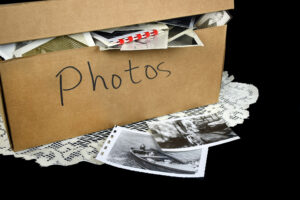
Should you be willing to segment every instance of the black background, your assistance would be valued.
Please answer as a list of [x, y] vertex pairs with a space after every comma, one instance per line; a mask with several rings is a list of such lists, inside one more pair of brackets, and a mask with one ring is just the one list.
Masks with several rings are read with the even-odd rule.
[[[171, 195], [177, 194], [199, 194], [199, 197], [210, 190], [210, 196], [225, 190], [227, 194], [232, 195], [238, 191], [247, 190], [246, 196], [259, 191], [266, 191], [267, 186], [281, 176], [278, 167], [279, 160], [273, 162], [274, 154], [280, 158], [280, 147], [273, 148], [272, 139], [279, 130], [281, 126], [270, 120], [274, 109], [280, 110], [274, 107], [274, 101], [273, 96], [276, 86], [280, 84], [271, 80], [271, 76], [275, 76], [276, 65], [269, 62], [276, 59], [277, 54], [269, 55], [273, 48], [269, 33], [271, 25], [262, 20], [265, 12], [270, 9], [262, 6], [260, 1], [245, 1], [235, 0], [235, 10], [230, 12], [233, 18], [228, 25], [227, 47], [225, 63], [225, 70], [236, 77], [234, 81], [253, 84], [259, 89], [260, 95], [257, 103], [249, 107], [250, 117], [243, 124], [232, 129], [240, 136], [241, 140], [218, 146], [209, 149], [205, 179], [188, 179], [174, 178], [138, 173], [115, 168], [107, 165], [98, 166], [87, 163], [81, 163], [69, 167], [55, 166], [43, 168], [33, 161], [28, 161], [10, 156], [0, 156], [0, 173], [6, 172], [7, 178], [4, 182], [19, 185], [27, 185], [29, 180], [35, 180], [36, 187], [54, 180], [56, 186], [66, 187], [72, 185], [75, 190], [87, 185], [89, 193], [98, 192], [103, 193], [109, 189], [116, 191], [110, 194], [115, 195], [119, 189], [128, 188], [128, 193], [139, 191], [145, 191], [146, 196], [151, 193], [162, 190]], [[300, 108], [296, 105], [295, 109], [299, 113]]]

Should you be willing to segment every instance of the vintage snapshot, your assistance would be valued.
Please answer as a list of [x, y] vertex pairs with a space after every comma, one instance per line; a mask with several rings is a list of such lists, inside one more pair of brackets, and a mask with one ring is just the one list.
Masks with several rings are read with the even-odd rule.
[[85, 32], [87, 33], [74, 34], [72, 35], [55, 37], [43, 39], [35, 40], [28, 43], [21, 43], [25, 45], [19, 48], [13, 53], [15, 57], [22, 57], [36, 55], [44, 53], [57, 51], [62, 50], [80, 48], [90, 46], [95, 46], [95, 45], [94, 41], [89, 32]]
[[161, 21], [160, 23], [162, 23], [178, 27], [181, 27], [187, 29], [187, 28], [192, 29], [194, 28], [196, 18], [197, 18], [196, 16], [192, 16], [190, 17], [185, 17], [173, 19]]
[[156, 141], [162, 149], [164, 151], [181, 151], [195, 149], [199, 149], [203, 147], [209, 147], [214, 146], [232, 141], [239, 139], [239, 138], [226, 124], [224, 120], [220, 118], [216, 115], [210, 115], [206, 116], [190, 117], [185, 118], [168, 120], [164, 121], [154, 122], [147, 122], [150, 131]]
[[193, 29], [187, 29], [179, 27], [171, 27], [169, 32], [168, 47], [173, 48], [187, 47], [196, 46], [204, 46], [203, 42], [200, 39]]
[[201, 17], [200, 18], [195, 24], [196, 27], [199, 28], [205, 28], [217, 26], [221, 26], [227, 24], [231, 18], [231, 16], [225, 11], [219, 11], [217, 12], [216, 12], [205, 14]]
[[98, 40], [95, 40], [95, 45], [99, 47], [100, 51], [114, 50], [119, 49], [119, 51], [121, 47], [120, 46], [120, 45], [113, 46], [109, 47], [107, 46], [103, 43]]
[[[117, 45], [118, 45], [118, 41], [119, 39], [123, 39], [128, 37], [133, 36], [140, 34], [144, 34], [147, 31], [157, 30], [158, 31], [166, 34], [168, 33], [164, 32], [168, 30], [168, 26], [164, 24], [156, 23], [150, 23], [146, 24], [140, 24], [131, 26], [102, 30], [98, 31], [94, 31], [92, 32], [92, 36], [94, 39], [99, 41], [104, 45], [109, 48], [113, 47]], [[129, 50], [131, 49], [131, 45], [128, 49]]]
[[101, 149], [96, 159], [104, 163], [117, 167], [129, 170], [159, 175], [178, 177], [204, 177], [208, 148], [204, 148], [190, 151], [172, 151], [166, 152], [162, 151], [150, 133], [137, 131], [121, 127], [115, 127]]
[[130, 43], [127, 43], [122, 45], [120, 50], [123, 51], [145, 50], [154, 49], [167, 49], [168, 47], [168, 30], [162, 32], [158, 34], [160, 35], [150, 37], [148, 38], [137, 40]]

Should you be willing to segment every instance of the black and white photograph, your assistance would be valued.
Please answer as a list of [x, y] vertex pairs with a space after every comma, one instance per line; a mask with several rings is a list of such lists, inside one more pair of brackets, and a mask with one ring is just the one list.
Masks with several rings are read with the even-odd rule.
[[99, 153], [96, 159], [104, 163], [117, 167], [125, 169], [153, 174], [177, 177], [203, 177], [205, 171], [206, 161], [208, 149], [206, 148], [188, 151], [163, 152], [150, 133], [137, 131], [121, 127], [115, 127], [106, 141]]
[[219, 11], [217, 12], [216, 12], [205, 14], [201, 17], [199, 19], [195, 24], [196, 27], [199, 28], [207, 28], [211, 27], [220, 26], [227, 24], [231, 18], [231, 16], [225, 11]]
[[163, 23], [174, 26], [179, 27], [191, 29], [195, 28], [194, 27], [195, 21], [197, 17], [195, 16], [192, 16], [188, 17], [184, 17], [173, 19], [161, 21], [161, 23]]
[[186, 29], [179, 27], [170, 27], [168, 43], [168, 47], [173, 48], [193, 46], [204, 46], [203, 42], [201, 40], [198, 36], [194, 31], [193, 29]]
[[205, 116], [189, 117], [184, 118], [168, 120], [156, 122], [147, 122], [150, 131], [156, 141], [163, 150], [166, 151], [170, 150], [175, 151], [180, 151], [201, 148], [204, 146], [214, 146], [235, 140], [239, 139], [239, 136], [234, 133], [231, 128], [227, 126], [224, 120], [216, 115], [209, 115]]

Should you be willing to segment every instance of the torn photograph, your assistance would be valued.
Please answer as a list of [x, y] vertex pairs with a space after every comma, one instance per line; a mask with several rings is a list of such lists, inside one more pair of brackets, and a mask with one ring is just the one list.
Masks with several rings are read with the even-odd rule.
[[119, 168], [152, 174], [176, 177], [204, 177], [208, 148], [206, 148], [188, 151], [175, 151], [163, 152], [149, 132], [142, 132], [121, 127], [115, 127], [101, 149], [96, 159], [102, 162]]
[[210, 115], [206, 116], [198, 116], [175, 119], [156, 122], [147, 122], [148, 127], [150, 132], [163, 151], [182, 151], [186, 150], [199, 149], [203, 147], [209, 147], [214, 146], [233, 141], [239, 139], [239, 136], [234, 133], [231, 128], [227, 126], [224, 120], [216, 115]]

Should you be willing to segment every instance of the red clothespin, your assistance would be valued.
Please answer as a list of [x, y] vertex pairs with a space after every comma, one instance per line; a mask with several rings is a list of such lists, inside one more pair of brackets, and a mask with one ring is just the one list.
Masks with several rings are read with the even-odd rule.
[[132, 42], [136, 40], [139, 40], [145, 38], [149, 38], [151, 36], [155, 36], [159, 34], [158, 30], [154, 29], [153, 31], [149, 32], [145, 32], [142, 34], [136, 34], [136, 36], [132, 37], [134, 36], [128, 36], [128, 37], [123, 39], [119, 39], [117, 43], [119, 45], [123, 45], [123, 44]]
[[145, 32], [144, 35], [145, 33], [145, 38], [147, 38], [151, 36], [150, 32]]
[[128, 42], [129, 43], [133, 41], [133, 37], [131, 36], [130, 36], [127, 38]]
[[142, 35], [141, 34], [137, 34], [136, 36], [137, 40], [138, 40], [142, 39]]
[[154, 29], [152, 33], [154, 36], [158, 35], [158, 30]]
[[125, 42], [125, 40], [123, 39], [119, 39], [119, 45], [123, 45]]

